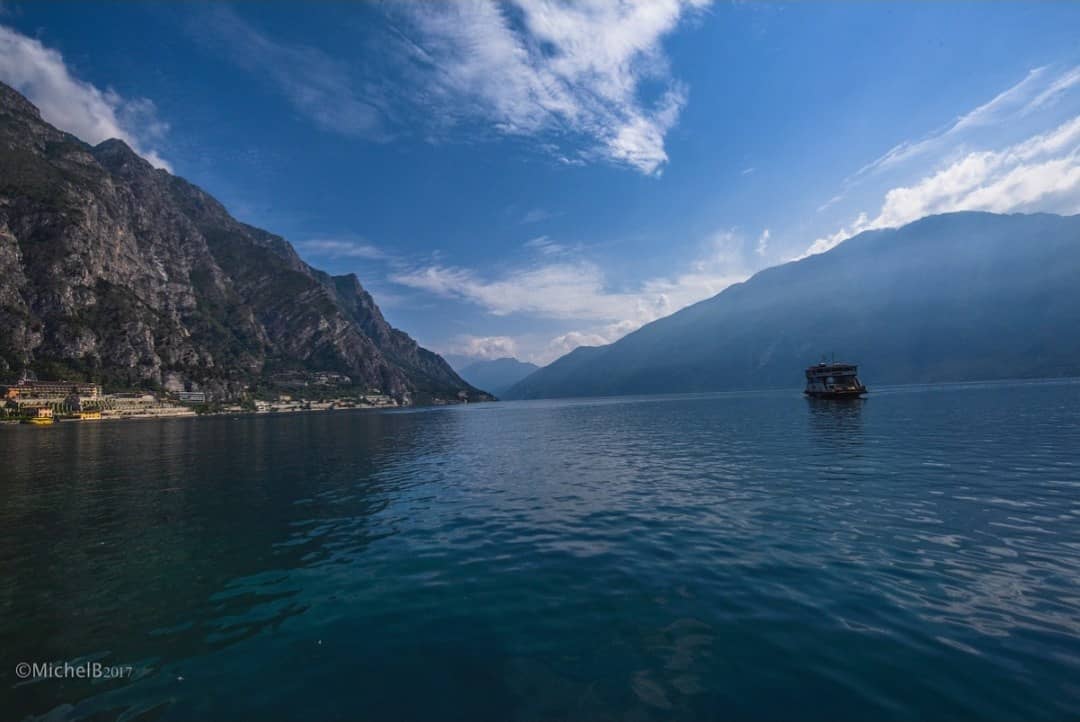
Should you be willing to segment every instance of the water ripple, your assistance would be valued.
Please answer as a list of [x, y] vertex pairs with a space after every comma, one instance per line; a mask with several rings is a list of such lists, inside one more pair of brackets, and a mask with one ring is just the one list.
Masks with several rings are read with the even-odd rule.
[[[17, 718], [66, 719], [587, 719], [621, 717], [643, 719], [1055, 719], [1080, 713], [1080, 383], [1066, 382], [883, 388], [862, 404], [818, 404], [784, 392], [517, 403], [379, 413], [366, 412], [0, 429], [0, 454], [11, 461], [0, 486], [0, 706]], [[11, 671], [22, 661], [95, 660], [138, 667], [131, 679], [101, 683], [48, 679], [20, 685]]]

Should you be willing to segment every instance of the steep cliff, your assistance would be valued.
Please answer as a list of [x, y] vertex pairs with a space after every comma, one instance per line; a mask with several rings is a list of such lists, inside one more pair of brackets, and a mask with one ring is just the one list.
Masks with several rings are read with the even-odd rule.
[[195, 186], [149, 164], [118, 139], [92, 147], [44, 122], [36, 108], [13, 89], [0, 83], [0, 379], [28, 368], [48, 376], [93, 378], [115, 387], [201, 387], [219, 399], [234, 396], [253, 386], [331, 377], [343, 385], [378, 390], [402, 398], [484, 398], [441, 359], [386, 322], [374, 301], [354, 275], [334, 277], [308, 266], [285, 239], [234, 220], [219, 202]]

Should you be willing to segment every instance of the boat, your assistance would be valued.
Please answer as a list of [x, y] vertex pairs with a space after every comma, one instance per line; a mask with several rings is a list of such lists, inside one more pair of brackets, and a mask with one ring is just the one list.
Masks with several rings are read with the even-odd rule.
[[32, 416], [23, 419], [23, 423], [42, 426], [55, 424], [55, 420], [52, 409], [48, 407], [40, 407], [33, 410]]
[[807, 383], [804, 393], [810, 398], [837, 399], [845, 399], [858, 398], [866, 394], [868, 390], [859, 379], [857, 375], [858, 368], [856, 364], [842, 363], [830, 363], [822, 362], [807, 368], [805, 372]]

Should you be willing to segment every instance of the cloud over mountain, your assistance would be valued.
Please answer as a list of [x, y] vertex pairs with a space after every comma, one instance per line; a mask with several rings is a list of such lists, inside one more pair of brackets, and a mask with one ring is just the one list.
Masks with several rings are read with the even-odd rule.
[[168, 125], [159, 119], [153, 102], [145, 98], [126, 99], [111, 89], [102, 90], [76, 77], [59, 52], [43, 45], [40, 41], [0, 25], [0, 81], [6, 82], [24, 95], [40, 109], [43, 118], [50, 123], [92, 144], [113, 138], [122, 140], [155, 166], [171, 170], [171, 165], [160, 155], [156, 146], [168, 131]]

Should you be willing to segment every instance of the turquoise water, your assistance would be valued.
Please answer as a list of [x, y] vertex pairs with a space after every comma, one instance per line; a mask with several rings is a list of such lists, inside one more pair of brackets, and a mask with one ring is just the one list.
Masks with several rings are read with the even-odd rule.
[[[483, 719], [1057, 719], [1080, 716], [1080, 382], [986, 384], [878, 389], [863, 403], [810, 402], [793, 392], [510, 403], [389, 412], [354, 412], [0, 428], [0, 709], [5, 719]], [[131, 675], [116, 680], [18, 679], [20, 661], [131, 666]]]

